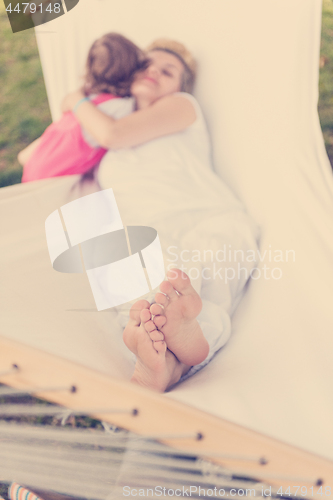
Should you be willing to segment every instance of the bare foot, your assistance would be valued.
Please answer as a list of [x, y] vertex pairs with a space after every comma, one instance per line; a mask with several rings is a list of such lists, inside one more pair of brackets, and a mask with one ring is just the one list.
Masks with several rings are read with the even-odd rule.
[[160, 286], [161, 294], [160, 292], [155, 295], [155, 299], [156, 303], [151, 305], [150, 310], [153, 316], [153, 321], [156, 326], [164, 335], [169, 350], [172, 351], [180, 362], [192, 366], [200, 363], [206, 359], [209, 351], [209, 346], [196, 319], [202, 308], [202, 302], [200, 297], [191, 285], [189, 277], [183, 272], [177, 269], [172, 269], [168, 274], [168, 280], [163, 282]]
[[176, 383], [185, 372], [184, 367], [167, 348], [163, 333], [157, 330], [155, 325], [151, 319], [150, 306], [149, 302], [145, 300], [139, 300], [131, 308], [129, 321], [123, 333], [123, 338], [126, 345], [136, 356], [137, 360], [134, 372], [131, 381], [158, 391], [162, 392]]

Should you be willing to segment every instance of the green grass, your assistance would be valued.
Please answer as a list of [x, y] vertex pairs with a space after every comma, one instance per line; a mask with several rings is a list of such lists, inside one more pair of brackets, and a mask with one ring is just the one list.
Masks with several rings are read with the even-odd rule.
[[333, 77], [332, 79], [333, 71], [333, 0], [323, 0], [322, 36], [321, 45], [321, 64], [319, 84], [320, 95], [319, 102], [319, 115], [327, 152], [333, 166]]
[[[4, 7], [2, 0], [0, 0], [0, 145], [0, 187], [20, 182], [22, 170], [17, 160], [18, 152], [43, 133], [46, 127], [51, 123], [51, 119], [38, 52], [33, 28], [28, 30], [13, 34]], [[319, 114], [327, 151], [332, 165], [333, 165], [333, 71], [333, 0], [323, 0], [322, 44], [321, 49], [321, 54]]]
[[22, 170], [17, 160], [18, 152], [43, 133], [46, 127], [51, 123], [51, 119], [37, 46], [33, 28], [28, 30], [13, 34], [2, 1], [0, 0], [0, 134], [0, 187], [20, 182]]

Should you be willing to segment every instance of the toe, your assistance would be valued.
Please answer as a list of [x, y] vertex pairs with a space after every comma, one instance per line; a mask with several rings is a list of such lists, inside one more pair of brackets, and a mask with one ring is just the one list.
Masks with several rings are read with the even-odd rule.
[[153, 320], [155, 327], [159, 328], [163, 327], [166, 323], [167, 320], [165, 316], [155, 316]]
[[155, 302], [158, 304], [163, 305], [161, 306], [166, 307], [168, 304], [169, 300], [167, 296], [163, 293], [159, 292], [155, 294]]
[[187, 275], [187, 274], [182, 271], [178, 269], [171, 269], [167, 274], [168, 281], [172, 286], [172, 287], [180, 293], [184, 295], [195, 293], [195, 291], [191, 284], [190, 278]]
[[141, 322], [140, 314], [143, 309], [149, 309], [150, 305], [148, 301], [146, 300], [139, 300], [133, 304], [130, 310], [130, 319], [134, 321], [138, 326]]
[[167, 295], [171, 302], [176, 300], [178, 299], [178, 295], [175, 288], [173, 286], [169, 281], [163, 281], [160, 286], [160, 290]]
[[144, 322], [144, 327], [147, 332], [149, 333], [153, 331], [154, 330], [156, 330], [156, 327], [155, 323], [151, 320], [150, 320], [145, 323]]
[[155, 341], [157, 342], [153, 342], [154, 349], [159, 353], [162, 354], [166, 352], [167, 347], [165, 341]]
[[150, 310], [151, 314], [155, 316], [156, 315], [162, 315], [164, 314], [164, 310], [162, 306], [156, 303], [151, 305]]
[[164, 340], [164, 336], [163, 333], [155, 329], [151, 332], [149, 334], [150, 339], [153, 341], [159, 341]]
[[[148, 322], [151, 318], [151, 314], [149, 309], [145, 308], [141, 310], [140, 315], [140, 319], [142, 323], [144, 323]], [[150, 305], [149, 306], [150, 308]]]

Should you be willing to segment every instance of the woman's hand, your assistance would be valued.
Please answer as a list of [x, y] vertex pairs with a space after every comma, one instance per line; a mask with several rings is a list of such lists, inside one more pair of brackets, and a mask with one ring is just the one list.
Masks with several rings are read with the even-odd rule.
[[[159, 137], [179, 132], [183, 130], [194, 122], [196, 118], [196, 112], [194, 107], [190, 100], [180, 94], [175, 95], [169, 95], [159, 99], [154, 103], [146, 108], [134, 112], [129, 115], [117, 120], [105, 114], [101, 111], [89, 101], [83, 102], [75, 111], [76, 117], [80, 123], [96, 140], [100, 146], [106, 149], [117, 149], [133, 147], [142, 144]], [[74, 93], [68, 96], [70, 103], [74, 107], [83, 94]]]
[[61, 109], [62, 113], [69, 112], [67, 111], [72, 111], [75, 106], [81, 99], [85, 97], [85, 96], [81, 90], [77, 90], [68, 94], [63, 100], [61, 104]]

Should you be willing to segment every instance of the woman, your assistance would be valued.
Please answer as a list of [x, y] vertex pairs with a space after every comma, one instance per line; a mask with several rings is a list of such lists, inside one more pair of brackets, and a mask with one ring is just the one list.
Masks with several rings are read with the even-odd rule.
[[[157, 229], [167, 262], [177, 263], [193, 278], [192, 283], [187, 275], [179, 269], [169, 271], [167, 280], [162, 283], [151, 304], [153, 297], [138, 301], [132, 306], [128, 323], [124, 331], [124, 342], [137, 357], [132, 381], [160, 391], [165, 390], [204, 366], [225, 343], [230, 335], [230, 315], [256, 262], [233, 257], [236, 250], [256, 252], [256, 230], [240, 204], [212, 170], [208, 135], [200, 108], [190, 93], [195, 79], [195, 64], [191, 55], [182, 44], [166, 40], [157, 40], [148, 48], [149, 67], [137, 75], [130, 89], [136, 104], [136, 111], [118, 121], [104, 115], [77, 92], [69, 95], [64, 102], [64, 111], [76, 108], [76, 114], [82, 126], [86, 128], [103, 147], [110, 149], [100, 165], [99, 178], [102, 188], [112, 187], [124, 225], [148, 225]], [[227, 263], [224, 253], [230, 255]], [[191, 263], [184, 268], [183, 262]]]

